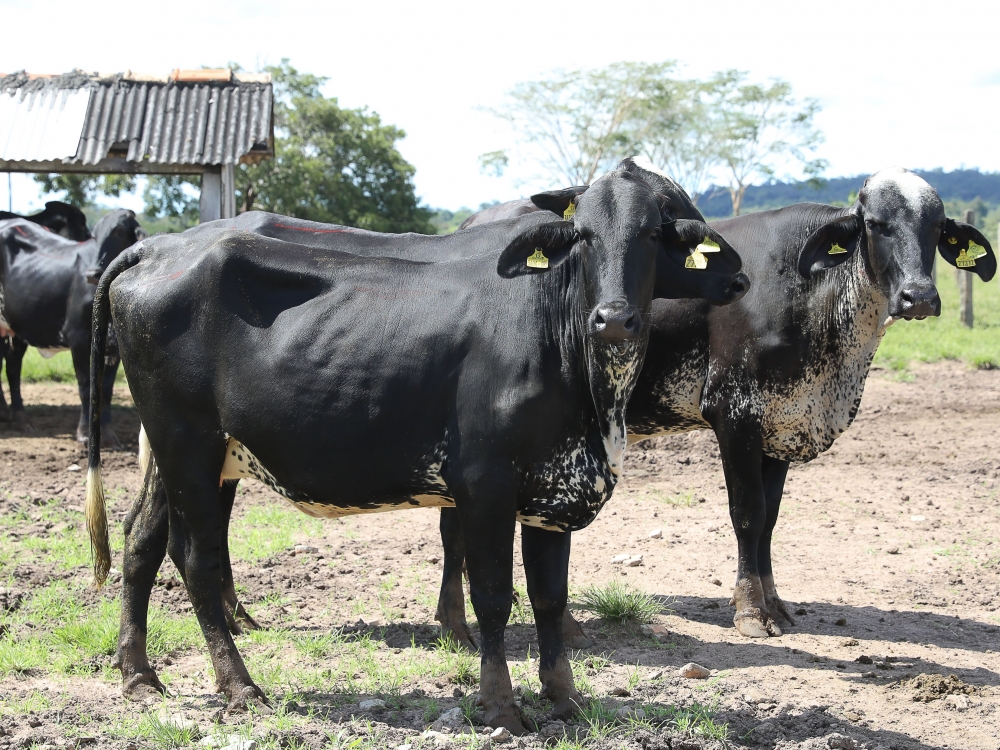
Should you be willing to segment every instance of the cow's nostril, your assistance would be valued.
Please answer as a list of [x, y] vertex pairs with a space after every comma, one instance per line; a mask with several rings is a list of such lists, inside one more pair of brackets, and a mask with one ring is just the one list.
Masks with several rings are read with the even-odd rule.
[[742, 281], [734, 281], [730, 288], [732, 295], [741, 295], [745, 292], [746, 288]]
[[624, 322], [624, 328], [628, 331], [633, 331], [636, 327], [636, 317], [633, 312]]

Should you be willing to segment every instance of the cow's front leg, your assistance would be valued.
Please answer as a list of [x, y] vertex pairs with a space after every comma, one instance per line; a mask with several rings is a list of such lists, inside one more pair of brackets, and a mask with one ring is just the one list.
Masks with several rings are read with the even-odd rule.
[[21, 394], [21, 378], [23, 359], [28, 348], [27, 342], [15, 335], [9, 338], [9, 347], [5, 357], [11, 404], [10, 403], [11, 418], [18, 429], [28, 433], [33, 433], [34, 429], [27, 417]]
[[118, 646], [114, 665], [121, 670], [123, 679], [123, 695], [128, 699], [139, 700], [152, 693], [166, 693], [165, 689], [148, 660], [147, 649], [147, 625], [150, 594], [159, 568], [165, 556], [169, 529], [166, 497], [154, 463], [147, 468], [143, 489], [125, 520], [125, 544], [122, 574], [122, 605]]
[[479, 622], [481, 646], [480, 704], [485, 708], [485, 724], [495, 727], [503, 726], [516, 735], [533, 730], [530, 721], [515, 703], [505, 652], [504, 635], [512, 604], [512, 574], [517, 479], [508, 471], [491, 467], [468, 467], [460, 480], [449, 482], [460, 514], [472, 604]]
[[168, 451], [165, 461], [150, 435], [167, 493], [169, 512], [170, 535], [168, 551], [183, 576], [191, 602], [210, 651], [218, 687], [227, 697], [229, 712], [244, 711], [251, 705], [263, 706], [267, 704], [264, 694], [251, 678], [234, 642], [228, 626], [222, 592], [222, 536], [224, 532], [224, 516], [219, 498], [219, 470], [222, 464], [224, 445], [205, 446], [199, 435], [188, 435], [180, 431], [171, 441], [183, 450]]
[[738, 572], [732, 602], [737, 609], [733, 622], [740, 633], [748, 637], [764, 637], [781, 635], [781, 630], [768, 613], [760, 577], [758, 549], [766, 518], [766, 506], [761, 472], [762, 450], [761, 432], [758, 423], [738, 423], [731, 418], [716, 427], [729, 496], [730, 515], [738, 543]]
[[777, 459], [764, 455], [762, 459], [762, 481], [766, 505], [766, 515], [764, 527], [758, 545], [758, 565], [766, 608], [769, 616], [774, 622], [779, 622], [783, 619], [791, 625], [795, 624], [784, 603], [777, 593], [774, 581], [771, 556], [771, 548], [772, 534], [778, 518], [783, 489], [790, 462]]
[[443, 547], [444, 560], [442, 582], [435, 618], [441, 623], [442, 638], [452, 638], [461, 645], [474, 652], [478, 649], [466, 619], [462, 573], [465, 562], [465, 550], [460, 516], [457, 510], [452, 508], [441, 508], [439, 528]]
[[568, 718], [576, 713], [584, 702], [574, 685], [571, 667], [565, 653], [563, 639], [563, 618], [566, 607], [570, 534], [522, 525], [522, 552], [528, 592], [534, 614], [539, 642], [539, 673], [543, 695], [553, 702], [553, 716], [558, 719]]
[[228, 626], [232, 635], [240, 635], [245, 631], [261, 630], [261, 626], [248, 613], [239, 600], [236, 592], [228, 544], [228, 530], [239, 480], [225, 480], [220, 488], [219, 493], [223, 517], [223, 531], [221, 537], [221, 565], [223, 598]]

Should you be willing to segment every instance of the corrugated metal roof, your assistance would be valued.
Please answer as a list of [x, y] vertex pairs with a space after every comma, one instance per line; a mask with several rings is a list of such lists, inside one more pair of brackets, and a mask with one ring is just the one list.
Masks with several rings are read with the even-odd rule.
[[35, 79], [22, 72], [0, 79], [0, 158], [7, 160], [36, 161], [60, 159], [68, 163], [95, 165], [112, 152], [127, 152], [126, 161], [136, 162], [144, 160], [164, 164], [212, 165], [237, 164], [246, 156], [271, 156], [272, 87], [268, 80], [256, 75], [249, 80], [219, 80], [192, 82], [181, 80], [130, 80], [122, 73], [107, 78], [78, 73]]

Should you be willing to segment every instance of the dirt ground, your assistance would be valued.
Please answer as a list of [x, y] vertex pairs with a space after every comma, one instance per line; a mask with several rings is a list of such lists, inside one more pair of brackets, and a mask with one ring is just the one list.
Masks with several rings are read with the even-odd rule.
[[[905, 381], [882, 370], [872, 373], [857, 421], [827, 454], [790, 471], [774, 544], [775, 582], [798, 622], [780, 637], [754, 641], [737, 635], [728, 603], [736, 550], [715, 439], [709, 431], [648, 440], [628, 448], [624, 481], [595, 524], [573, 537], [571, 607], [597, 645], [572, 660], [587, 695], [601, 702], [586, 721], [560, 725], [546, 720], [544, 701], [536, 700], [530, 613], [518, 610], [508, 631], [508, 653], [523, 702], [544, 730], [504, 745], [618, 748], [774, 747], [779, 748], [1000, 748], [1000, 510], [996, 500], [1000, 471], [1000, 373], [948, 363], [915, 366]], [[268, 629], [236, 640], [280, 710], [240, 728], [259, 747], [490, 746], [484, 729], [423, 734], [441, 712], [468, 705], [475, 682], [438, 649], [434, 607], [441, 570], [436, 511], [428, 509], [323, 522], [276, 519], [292, 543], [259, 527], [269, 508], [288, 505], [256, 483], [241, 488], [233, 534], [243, 534], [235, 569], [247, 608]], [[9, 670], [0, 680], [0, 746], [72, 745], [165, 747], [214, 741], [222, 698], [214, 693], [204, 645], [197, 634], [153, 661], [173, 693], [166, 705], [130, 706], [122, 700], [108, 654], [97, 654], [91, 674], [53, 666]], [[27, 538], [60, 532], [60, 523], [82, 535], [83, 473], [68, 469], [86, 462], [72, 435], [78, 414], [73, 386], [39, 385], [24, 388], [36, 434], [26, 436], [0, 424], [0, 515], [24, 519], [20, 526], [7, 523], [6, 543], [18, 552], [0, 568], [1, 602], [12, 613], [27, 609], [36, 589], [64, 580], [88, 606], [117, 596], [116, 583], [98, 593], [89, 588], [87, 564], [63, 565], [25, 546]], [[615, 579], [662, 598], [667, 609], [655, 619], [668, 633], [657, 638], [632, 625], [612, 625], [579, 605], [583, 589]], [[134, 438], [139, 424], [125, 397], [115, 412], [119, 434], [131, 452], [104, 455], [105, 477], [119, 522], [140, 487]], [[167, 616], [185, 624], [194, 617], [169, 561], [152, 598]], [[182, 712], [195, 728], [190, 736], [167, 740], [129, 718], [144, 711]], [[48, 626], [12, 619], [0, 631], [10, 646]], [[340, 670], [359, 637], [369, 645], [370, 666]], [[323, 652], [288, 645], [339, 631], [343, 641]], [[708, 680], [682, 679], [676, 670], [691, 661], [712, 670]], [[611, 562], [618, 553], [642, 554], [642, 564], [630, 568]], [[375, 697], [387, 705], [361, 708], [359, 702]], [[318, 549], [293, 555], [296, 541]]]

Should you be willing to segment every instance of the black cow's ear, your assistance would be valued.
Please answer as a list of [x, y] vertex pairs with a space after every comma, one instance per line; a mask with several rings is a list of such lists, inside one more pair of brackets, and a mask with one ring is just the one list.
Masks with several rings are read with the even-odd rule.
[[526, 230], [512, 240], [500, 255], [497, 264], [497, 273], [504, 278], [512, 278], [524, 275], [543, 273], [556, 267], [567, 259], [578, 237], [571, 223], [564, 221], [545, 224], [537, 225]]
[[532, 203], [540, 209], [550, 211], [567, 220], [575, 213], [576, 198], [587, 190], [589, 186], [576, 186], [560, 190], [544, 192], [531, 196]]
[[706, 223], [696, 220], [679, 219], [661, 226], [667, 257], [689, 271], [707, 271], [720, 274], [736, 274], [742, 269], [742, 260], [738, 254], [722, 236]]
[[948, 263], [960, 269], [977, 273], [983, 281], [990, 281], [996, 272], [997, 262], [989, 241], [972, 225], [948, 218], [945, 221], [938, 244], [938, 251]]
[[831, 268], [844, 262], [854, 254], [860, 242], [863, 229], [862, 219], [854, 213], [831, 221], [815, 230], [808, 238], [800, 251], [798, 261], [798, 270], [801, 276], [808, 279], [814, 273]]

